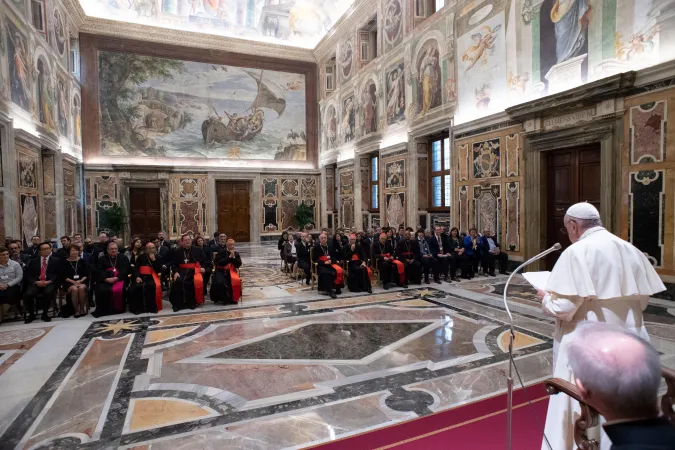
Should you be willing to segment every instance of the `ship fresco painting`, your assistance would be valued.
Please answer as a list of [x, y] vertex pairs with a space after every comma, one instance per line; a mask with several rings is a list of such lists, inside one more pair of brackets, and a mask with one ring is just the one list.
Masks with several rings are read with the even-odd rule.
[[101, 52], [99, 56], [101, 133], [101, 152], [107, 156], [131, 156], [274, 160], [306, 160], [306, 112], [304, 75], [266, 70], [253, 69], [113, 52]]

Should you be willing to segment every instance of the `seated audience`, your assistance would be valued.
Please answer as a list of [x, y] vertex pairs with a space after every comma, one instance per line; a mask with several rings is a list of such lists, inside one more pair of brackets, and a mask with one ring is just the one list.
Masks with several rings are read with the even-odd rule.
[[[454, 227], [450, 230], [450, 233], [447, 239], [447, 245], [450, 250], [453, 259], [455, 263], [450, 267], [460, 268], [462, 273], [461, 276], [462, 279], [470, 279], [474, 278], [474, 273], [472, 269], [471, 259], [466, 252], [464, 245], [464, 238], [460, 236], [458, 228]], [[451, 272], [452, 279], [456, 281], [455, 273], [457, 272]]]
[[419, 251], [419, 262], [421, 263], [424, 275], [424, 280], [426, 284], [430, 284], [429, 277], [431, 272], [433, 274], [435, 283], [441, 284], [439, 277], [439, 265], [437, 260], [430, 251], [429, 245], [425, 237], [425, 231], [421, 229], [417, 233], [417, 244]]
[[142, 240], [138, 237], [134, 237], [136, 238], [132, 238], [132, 242], [129, 248], [125, 251], [124, 256], [129, 260], [130, 266], [130, 274], [134, 272], [136, 268], [137, 258], [142, 254], [143, 250], [143, 245]]
[[484, 272], [485, 272], [491, 276], [496, 276], [495, 271], [495, 261], [499, 261], [500, 274], [507, 274], [508, 256], [506, 253], [501, 251], [499, 244], [495, 235], [492, 234], [489, 227], [485, 227], [483, 234], [479, 239], [479, 243], [482, 263]]
[[68, 255], [66, 259], [61, 261], [61, 272], [60, 277], [63, 282], [63, 289], [67, 294], [69, 304], [65, 305], [64, 309], [68, 310], [68, 315], [72, 313], [77, 318], [88, 314], [88, 286], [89, 270], [86, 263], [80, 257], [81, 247], [77, 244], [73, 244], [68, 247]]
[[296, 261], [297, 263], [297, 257], [296, 240], [294, 235], [288, 235], [288, 239], [284, 242], [282, 251], [284, 260], [291, 268], [291, 275], [294, 277], [297, 269]]
[[130, 264], [127, 257], [119, 253], [118, 245], [111, 239], [107, 244], [105, 252], [100, 255], [97, 262], [96, 271], [97, 282], [95, 287], [96, 291], [96, 308], [92, 315], [97, 318], [108, 315], [125, 313], [125, 301], [124, 294], [126, 281], [130, 272]]
[[[159, 241], [160, 246], [165, 246], [169, 251], [173, 248], [172, 247], [169, 241], [165, 239], [165, 232], [160, 230], [157, 234], [157, 238]], [[159, 250], [158, 253], [159, 255]]]
[[22, 256], [20, 248], [21, 248], [20, 241], [13, 240], [15, 241], [10, 241], [7, 248], [9, 253], [9, 259], [18, 263], [23, 270], [25, 264], [24, 260]]
[[194, 243], [195, 247], [203, 252], [205, 258], [202, 267], [206, 270], [203, 274], [203, 290], [204, 292], [203, 297], [206, 298], [208, 286], [212, 273], [214, 256], [211, 248], [205, 245], [205, 241], [204, 237], [200, 235], [195, 238]]
[[659, 417], [658, 394], [661, 378], [660, 355], [651, 344], [624, 328], [599, 322], [583, 322], [578, 325], [567, 346], [570, 366], [574, 375], [582, 400], [593, 406], [607, 421], [602, 425], [612, 444], [611, 450], [639, 450], [671, 450], [675, 448], [675, 426], [664, 417]]
[[[136, 260], [135, 268], [132, 273], [132, 282], [130, 286], [128, 294], [129, 298], [129, 311], [134, 314], [149, 313], [156, 313], [162, 310], [162, 287], [160, 279], [160, 275], [162, 272], [162, 263], [158, 255], [156, 244], [152, 242], [146, 244], [144, 251], [140, 253]], [[168, 251], [167, 247], [162, 247]]]
[[422, 266], [420, 260], [420, 251], [414, 233], [412, 229], [405, 229], [403, 232], [406, 238], [398, 243], [396, 249], [396, 259], [403, 263], [405, 270], [406, 279], [408, 284], [421, 284], [422, 280]]
[[449, 277], [449, 271], [452, 280], [457, 281], [455, 260], [453, 257], [451, 248], [447, 244], [447, 236], [443, 234], [442, 229], [439, 225], [434, 228], [434, 233], [431, 237], [427, 239], [432, 256], [436, 259], [438, 265], [439, 277], [442, 273], [445, 282], [450, 282]]
[[395, 248], [393, 245], [393, 240], [388, 239], [386, 233], [380, 233], [378, 241], [373, 244], [372, 249], [372, 259], [377, 266], [379, 271], [379, 277], [382, 283], [383, 289], [388, 289], [393, 286], [399, 286], [407, 288], [407, 284], [405, 274], [405, 269], [403, 263], [395, 258]]
[[196, 247], [192, 246], [192, 239], [190, 234], [184, 234], [180, 240], [180, 246], [172, 250], [167, 259], [169, 265], [173, 274], [170, 297], [174, 312], [187, 308], [194, 309], [200, 304], [204, 303], [203, 278], [205, 271], [204, 265], [208, 263], [203, 251]]
[[280, 253], [280, 257], [284, 262], [285, 260], [285, 245], [288, 241], [289, 240], [289, 236], [287, 231], [283, 231], [281, 236], [280, 237], [278, 242], [278, 246], [277, 246]]
[[62, 236], [60, 239], [61, 247], [54, 252], [54, 256], [56, 256], [59, 260], [63, 261], [67, 259], [69, 255], [68, 249], [71, 244], [71, 238], [68, 236]]
[[306, 284], [309, 285], [311, 280], [311, 267], [310, 256], [309, 251], [311, 247], [309, 243], [309, 237], [307, 232], [303, 232], [300, 237], [300, 241], [296, 247], [297, 255], [297, 264], [299, 269], [304, 271], [305, 274]]
[[337, 249], [328, 245], [328, 236], [323, 232], [319, 237], [319, 241], [312, 251], [313, 262], [317, 263], [318, 285], [318, 291], [322, 291], [326, 292], [333, 298], [342, 293], [340, 289], [344, 286], [343, 271], [339, 264], [341, 256]]
[[351, 292], [365, 292], [372, 293], [372, 271], [367, 264], [368, 259], [361, 243], [357, 241], [356, 236], [352, 233], [349, 237], [348, 245], [344, 249], [344, 256], [343, 260], [347, 261], [348, 265], [348, 287]]
[[481, 258], [480, 251], [478, 233], [477, 235], [477, 230], [475, 227], [470, 229], [469, 236], [464, 237], [464, 245], [465, 253], [470, 259], [472, 271], [475, 275], [478, 274], [478, 270]]
[[[27, 316], [24, 323], [30, 323], [35, 320], [35, 311], [41, 308], [43, 309], [41, 319], [46, 322], [50, 322], [51, 318], [47, 315], [49, 307], [54, 301], [58, 287], [58, 283], [60, 271], [60, 263], [58, 259], [52, 255], [52, 244], [49, 242], [44, 242], [39, 245], [39, 255], [32, 258], [26, 267], [24, 275], [27, 285], [23, 298]], [[34, 303], [36, 298], [41, 296], [40, 304], [36, 307]]]
[[226, 249], [219, 251], [215, 258], [215, 266], [216, 268], [210, 293], [212, 301], [216, 303], [231, 304], [235, 304], [240, 301], [242, 294], [242, 282], [237, 270], [242, 264], [241, 258], [238, 252], [235, 251], [235, 242], [233, 238], [227, 239]]
[[0, 247], [0, 309], [4, 304], [8, 304], [12, 306], [18, 307], [20, 301], [23, 276], [23, 270], [20, 263], [10, 257], [10, 251], [4, 247]]

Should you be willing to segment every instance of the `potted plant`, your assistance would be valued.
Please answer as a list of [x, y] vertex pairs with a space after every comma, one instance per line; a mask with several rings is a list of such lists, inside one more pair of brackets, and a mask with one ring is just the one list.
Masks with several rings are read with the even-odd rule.
[[126, 213], [124, 209], [119, 204], [115, 204], [106, 210], [102, 213], [100, 223], [105, 225], [110, 231], [113, 234], [120, 236], [124, 230], [124, 227], [126, 223]]
[[304, 229], [305, 225], [309, 224], [313, 224], [314, 220], [314, 209], [304, 203], [300, 203], [296, 209], [295, 216], [294, 216], [300, 230]]

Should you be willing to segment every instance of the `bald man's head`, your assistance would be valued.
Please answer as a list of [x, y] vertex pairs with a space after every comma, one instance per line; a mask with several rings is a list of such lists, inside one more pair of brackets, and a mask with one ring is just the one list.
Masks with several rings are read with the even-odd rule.
[[661, 377], [660, 359], [658, 353], [651, 344], [624, 328], [597, 322], [584, 322], [579, 325], [571, 338], [568, 349], [569, 363], [583, 398], [597, 408], [607, 420], [653, 417], [658, 416], [657, 395]]

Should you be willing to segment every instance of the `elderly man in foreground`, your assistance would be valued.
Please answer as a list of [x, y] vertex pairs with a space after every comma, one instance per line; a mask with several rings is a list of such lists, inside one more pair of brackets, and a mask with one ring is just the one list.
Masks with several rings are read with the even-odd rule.
[[[620, 326], [647, 340], [648, 336], [643, 321], [642, 311], [646, 308], [650, 296], [666, 289], [646, 256], [631, 244], [615, 236], [602, 227], [599, 213], [595, 207], [588, 203], [578, 203], [569, 208], [564, 218], [564, 226], [572, 244], [562, 253], [551, 274], [545, 290], [537, 290], [545, 313], [556, 318], [554, 337], [553, 362], [553, 376], [574, 383], [573, 375], [569, 368], [568, 339], [580, 321], [604, 322]], [[575, 450], [573, 427], [575, 416], [580, 410], [578, 403], [567, 396], [552, 396], [549, 402], [545, 431], [554, 450]], [[589, 430], [589, 437], [598, 440], [602, 450], [608, 449], [611, 445], [606, 436], [601, 436], [600, 427]], [[549, 448], [544, 441], [542, 449]]]
[[612, 442], [612, 450], [633, 449], [665, 450], [675, 448], [675, 428], [665, 417], [659, 417], [659, 410], [657, 400], [661, 376], [660, 358], [656, 349], [645, 340], [624, 328], [615, 325], [593, 322], [582, 322], [570, 338], [568, 348], [570, 363], [577, 387], [584, 402], [593, 406], [607, 421], [602, 427]]

